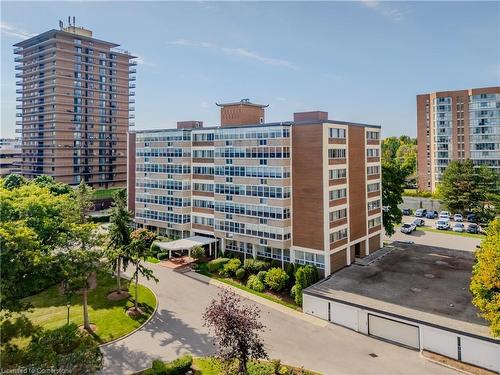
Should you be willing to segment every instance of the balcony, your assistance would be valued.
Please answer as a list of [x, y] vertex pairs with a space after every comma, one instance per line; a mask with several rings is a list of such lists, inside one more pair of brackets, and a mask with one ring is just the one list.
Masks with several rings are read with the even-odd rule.
[[137, 61], [131, 60], [133, 61], [129, 61], [129, 66], [137, 66], [138, 65]]
[[137, 72], [138, 71], [134, 68], [130, 69], [129, 70], [129, 74], [133, 74]]
[[23, 48], [22, 47], [18, 47], [14, 49], [14, 54], [17, 54], [23, 51]]
[[128, 116], [129, 119], [134, 119], [135, 117], [135, 115], [133, 114], [129, 114], [129, 118]]
[[16, 94], [22, 94], [23, 93], [23, 89], [16, 89]]
[[131, 89], [136, 88], [136, 84], [134, 83], [130, 84], [129, 85], [129, 89]]
[[129, 94], [129, 96], [135, 96], [135, 91], [130, 91]]

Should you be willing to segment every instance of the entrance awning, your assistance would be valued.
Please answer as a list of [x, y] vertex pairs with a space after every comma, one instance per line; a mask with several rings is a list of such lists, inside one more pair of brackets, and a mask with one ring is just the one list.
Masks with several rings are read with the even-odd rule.
[[200, 236], [193, 236], [183, 239], [181, 239], [169, 242], [155, 242], [161, 249], [169, 251], [187, 250], [191, 250], [194, 246], [203, 246], [218, 242], [215, 238], [212, 238]]

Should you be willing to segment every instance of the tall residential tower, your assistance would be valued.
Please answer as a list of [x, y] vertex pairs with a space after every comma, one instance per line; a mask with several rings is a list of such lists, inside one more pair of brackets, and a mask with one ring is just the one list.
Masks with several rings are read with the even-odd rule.
[[500, 174], [500, 87], [489, 87], [455, 91], [436, 92], [417, 96], [417, 127], [418, 149], [418, 186], [420, 190], [427, 190], [434, 191], [445, 169], [451, 161], [471, 159], [475, 165], [481, 165], [488, 166]]
[[117, 44], [93, 38], [92, 31], [75, 26], [74, 22], [65, 28], [60, 21], [60, 30], [51, 30], [15, 44], [17, 78], [19, 109], [17, 125], [22, 136], [22, 160], [18, 168], [20, 173], [28, 177], [35, 177], [42, 174], [53, 176], [57, 181], [70, 184], [77, 184], [82, 180], [96, 188], [105, 188], [126, 185], [126, 150], [127, 134], [132, 117], [135, 74], [133, 56], [126, 51], [117, 49]]

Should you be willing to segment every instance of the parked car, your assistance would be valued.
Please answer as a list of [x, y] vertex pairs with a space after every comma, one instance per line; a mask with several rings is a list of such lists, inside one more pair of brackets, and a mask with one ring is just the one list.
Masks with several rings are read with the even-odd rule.
[[442, 230], [447, 230], [450, 228], [449, 219], [445, 218], [441, 219], [439, 219], [436, 224], [436, 228]]
[[453, 216], [453, 220], [457, 222], [463, 222], [463, 216], [461, 214], [457, 213]]
[[425, 217], [427, 213], [427, 210], [425, 209], [420, 209], [422, 208], [415, 210], [415, 216], [418, 217]]
[[412, 224], [413, 224], [417, 227], [423, 226], [425, 225], [425, 221], [424, 220], [420, 218], [416, 218], [413, 222]]
[[449, 211], [441, 211], [439, 214], [439, 218], [442, 219], [450, 219], [451, 215]]
[[458, 222], [456, 223], [455, 223], [452, 229], [455, 232], [460, 232], [460, 233], [465, 231], [465, 227], [463, 223]]
[[427, 211], [427, 214], [424, 216], [429, 219], [434, 219], [438, 217], [438, 212], [436, 211]]
[[407, 234], [411, 234], [416, 228], [416, 226], [414, 224], [410, 223], [406, 223], [401, 226], [401, 232]]
[[473, 223], [470, 223], [467, 228], [466, 230], [468, 233], [479, 234], [480, 232], [480, 228], [477, 224]]
[[407, 216], [414, 214], [413, 213], [412, 209], [408, 208], [403, 208], [402, 210], [402, 214], [404, 215], [408, 215]]
[[471, 213], [466, 216], [468, 222], [473, 223], [477, 222], [476, 221], [476, 215], [472, 213]]

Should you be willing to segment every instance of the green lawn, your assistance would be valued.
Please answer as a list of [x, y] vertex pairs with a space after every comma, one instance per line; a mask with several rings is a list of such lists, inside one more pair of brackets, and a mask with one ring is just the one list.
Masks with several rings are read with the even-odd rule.
[[[139, 302], [146, 314], [137, 318], [131, 318], [126, 314], [126, 310], [133, 305], [131, 298], [120, 301], [109, 301], [106, 295], [116, 287], [116, 279], [109, 274], [103, 273], [98, 276], [97, 287], [89, 293], [88, 298], [90, 322], [97, 325], [96, 340], [102, 343], [116, 339], [132, 331], [144, 323], [154, 310], [157, 302], [155, 296], [151, 290], [139, 284]], [[59, 294], [58, 287], [54, 286], [36, 295], [26, 298], [25, 301], [30, 302], [35, 308], [26, 315], [34, 324], [50, 329], [66, 324], [67, 318], [67, 301], [65, 296]], [[82, 295], [76, 295], [71, 298], [70, 321], [79, 325], [83, 323], [83, 316]], [[122, 288], [127, 288], [133, 297], [135, 290], [134, 285], [127, 280], [122, 279]]]
[[124, 188], [111, 188], [107, 189], [102, 189], [94, 190], [93, 199], [97, 200], [100, 199], [107, 199], [112, 198], [114, 193], [119, 190], [121, 190]]
[[476, 234], [464, 232], [461, 233], [452, 231], [451, 229], [446, 231], [442, 230], [439, 230], [435, 228], [429, 227], [418, 227], [417, 230], [421, 230], [438, 233], [445, 234], [453, 235], [457, 236], [473, 238], [484, 239], [485, 237], [484, 235], [480, 234]]
[[233, 279], [229, 278], [225, 278], [220, 276], [216, 274], [213, 274], [208, 271], [208, 267], [207, 263], [203, 263], [198, 265], [197, 272], [209, 277], [213, 278], [217, 280], [226, 284], [253, 294], [282, 305], [295, 310], [302, 311], [300, 307], [295, 304], [291, 302], [291, 297], [289, 301], [278, 295], [269, 293], [262, 292], [258, 292], [249, 288], [245, 285]]
[[150, 256], [146, 258], [146, 262], [147, 261], [151, 263], [154, 263], [155, 264], [160, 262], [160, 260], [155, 257], [151, 256]]

